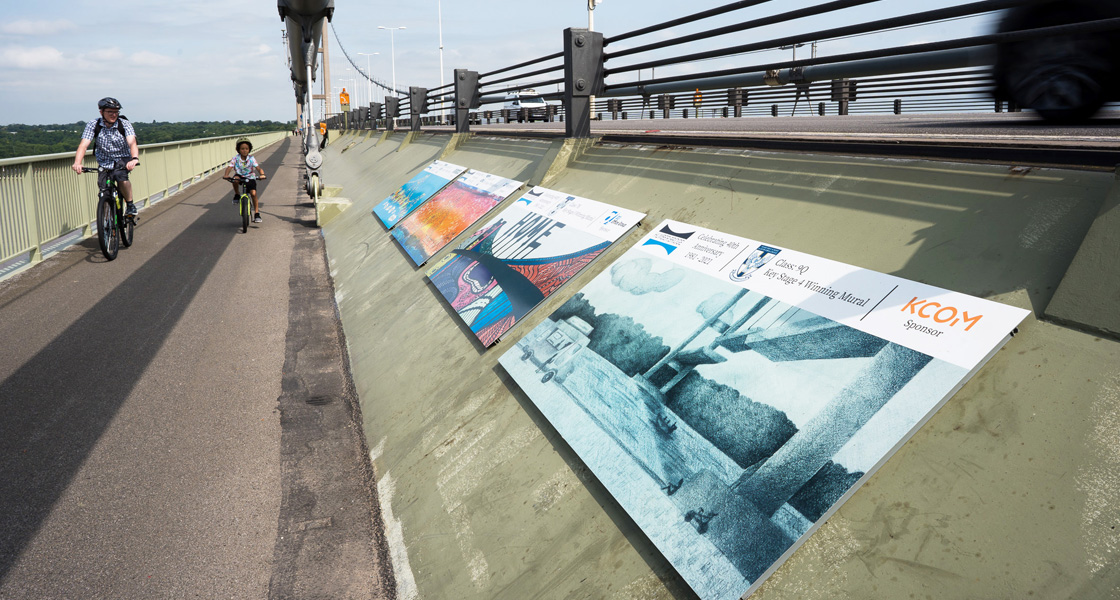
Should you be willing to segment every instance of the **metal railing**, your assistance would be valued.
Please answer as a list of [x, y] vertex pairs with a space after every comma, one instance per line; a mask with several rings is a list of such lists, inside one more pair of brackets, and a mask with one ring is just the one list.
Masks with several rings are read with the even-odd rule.
[[[383, 112], [380, 104], [334, 120], [332, 126], [345, 129], [408, 125], [414, 130], [438, 120], [423, 115], [452, 109], [457, 131], [467, 131], [471, 122], [541, 117], [564, 120], [569, 137], [589, 137], [590, 118], [611, 115], [674, 117], [683, 116], [755, 116], [789, 114], [795, 108], [816, 114], [886, 113], [956, 110], [1015, 111], [1019, 108], [1007, 100], [997, 102], [999, 87], [992, 65], [999, 69], [998, 48], [1092, 35], [1118, 36], [1120, 19], [1099, 17], [1080, 21], [1036, 24], [1012, 30], [996, 30], [993, 23], [1009, 11], [1043, 3], [1038, 0], [979, 0], [927, 11], [918, 4], [870, 0], [833, 0], [794, 10], [784, 10], [775, 0], [742, 0], [712, 9], [612, 36], [583, 29], [564, 29], [562, 51], [482, 73], [456, 68], [452, 84], [432, 89], [414, 87], [393, 102], [401, 113]], [[787, 59], [776, 56], [779, 50], [892, 34], [905, 35], [905, 41], [877, 48]], [[530, 87], [546, 100], [562, 100], [563, 104], [543, 115], [490, 108], [506, 101], [507, 95]], [[958, 31], [968, 21], [985, 23], [986, 33], [912, 44], [922, 27], [948, 24]], [[644, 43], [639, 38], [715, 18], [720, 18], [710, 29]], [[853, 17], [870, 8], [885, 16], [869, 21]], [[712, 41], [728, 35], [737, 43]], [[734, 13], [747, 15], [730, 25]], [[821, 22], [845, 24], [820, 28]]]
[[[71, 169], [74, 152], [0, 159], [0, 278], [17, 267], [40, 261], [44, 255], [62, 246], [64, 241], [75, 241], [92, 235], [95, 231], [94, 218], [98, 178], [94, 175], [77, 176]], [[139, 146], [141, 166], [130, 174], [134, 199], [138, 207], [146, 207], [188, 186], [227, 163], [233, 152], [231, 141], [241, 138], [249, 139], [257, 149], [284, 139], [290, 132], [268, 132], [145, 145]], [[91, 150], [86, 156], [85, 166], [97, 167]]]

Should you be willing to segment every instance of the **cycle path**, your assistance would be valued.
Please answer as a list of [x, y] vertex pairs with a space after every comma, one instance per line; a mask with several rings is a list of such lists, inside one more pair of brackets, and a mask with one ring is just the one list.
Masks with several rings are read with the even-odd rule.
[[270, 179], [261, 182], [263, 222], [242, 233], [230, 186], [215, 175], [141, 212], [134, 245], [109, 263], [91, 238], [0, 286], [0, 433], [0, 598], [221, 598], [393, 598], [393, 583], [375, 515], [379, 514], [347, 369], [319, 232], [300, 186], [298, 144], [292, 138], [256, 153]]

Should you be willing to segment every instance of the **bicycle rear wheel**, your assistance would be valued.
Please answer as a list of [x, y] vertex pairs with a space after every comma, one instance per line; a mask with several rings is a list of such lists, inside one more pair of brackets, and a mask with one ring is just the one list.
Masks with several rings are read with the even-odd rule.
[[248, 195], [242, 195], [240, 199], [240, 208], [242, 219], [242, 229], [243, 233], [246, 233], [250, 222], [250, 199]]
[[119, 233], [115, 221], [114, 207], [111, 198], [100, 197], [96, 213], [99, 245], [102, 252], [106, 259], [111, 261], [116, 258], [119, 247]]

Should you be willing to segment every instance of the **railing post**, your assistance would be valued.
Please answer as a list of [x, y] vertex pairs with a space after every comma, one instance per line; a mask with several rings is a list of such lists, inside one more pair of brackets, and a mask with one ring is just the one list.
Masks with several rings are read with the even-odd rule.
[[382, 103], [372, 102], [370, 106], [371, 114], [371, 129], [377, 129], [378, 125], [378, 121], [380, 121], [382, 117]]
[[411, 131], [420, 131], [421, 121], [421, 115], [428, 112], [427, 101], [427, 89], [422, 87], [410, 86], [409, 90], [410, 98], [410, 109]]
[[668, 94], [663, 94], [658, 97], [658, 108], [662, 110], [664, 120], [670, 118], [670, 112], [675, 106], [675, 97]]
[[603, 77], [603, 33], [580, 28], [568, 28], [563, 31], [564, 65], [564, 104], [567, 117], [565, 124], [566, 136], [570, 138], [589, 138], [591, 119], [591, 96], [602, 93]]
[[23, 176], [22, 187], [22, 192], [28, 236], [31, 243], [29, 261], [33, 263], [42, 261], [41, 244], [37, 216], [37, 198], [35, 190], [34, 173], [34, 163], [28, 163]]
[[831, 82], [831, 92], [830, 99], [839, 103], [839, 109], [838, 114], [844, 116], [849, 115], [849, 103], [856, 100], [856, 82], [848, 79], [836, 79]]
[[395, 119], [400, 115], [400, 98], [397, 96], [385, 96], [385, 109], [386, 127], [390, 131], [395, 131]]
[[740, 88], [732, 88], [727, 91], [728, 103], [734, 110], [734, 116], [738, 118], [742, 117], [742, 107], [745, 103], [745, 99], [746, 93]]
[[469, 133], [469, 111], [480, 107], [480, 97], [478, 83], [478, 72], [465, 69], [453, 69], [455, 102], [455, 133]]

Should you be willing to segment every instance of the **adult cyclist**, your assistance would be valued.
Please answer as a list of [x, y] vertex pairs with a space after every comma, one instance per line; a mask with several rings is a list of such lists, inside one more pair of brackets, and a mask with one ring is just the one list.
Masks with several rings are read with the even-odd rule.
[[121, 196], [126, 202], [126, 214], [134, 216], [138, 213], [132, 199], [132, 187], [128, 177], [130, 172], [140, 164], [138, 156], [138, 146], [134, 129], [128, 120], [120, 117], [121, 104], [115, 98], [107, 97], [97, 102], [101, 117], [88, 122], [82, 134], [82, 138], [76, 153], [72, 169], [77, 173], [81, 173], [84, 156], [91, 143], [95, 144], [94, 154], [101, 169], [99, 173], [99, 188], [109, 178], [116, 179]]

